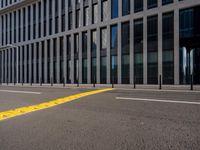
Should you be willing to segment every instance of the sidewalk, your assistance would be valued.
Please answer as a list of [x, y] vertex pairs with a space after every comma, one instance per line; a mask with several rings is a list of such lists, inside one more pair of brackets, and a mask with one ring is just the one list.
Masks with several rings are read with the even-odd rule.
[[[8, 86], [15, 87], [13, 86], [22, 87], [40, 87], [57, 88], [112, 88], [112, 85], [110, 84], [94, 84], [96, 85], [90, 84], [79, 84], [79, 86], [76, 84], [64, 84], [66, 85], [60, 84], [53, 84], [53, 86], [50, 85], [52, 84], [41, 84], [43, 85], [37, 84], [31, 84], [33, 85], [27, 84], [23, 84], [23, 86], [20, 82], [20, 84], [4, 84], [0, 85], [1, 86]], [[162, 85], [162, 90], [176, 90], [187, 91], [191, 91], [191, 86], [189, 85]], [[160, 89], [159, 85], [136, 85], [136, 90], [160, 90]], [[115, 89], [119, 89], [132, 90], [134, 89], [134, 85], [128, 84], [115, 84], [113, 85]], [[200, 85], [193, 85], [193, 91], [199, 91], [200, 93]]]

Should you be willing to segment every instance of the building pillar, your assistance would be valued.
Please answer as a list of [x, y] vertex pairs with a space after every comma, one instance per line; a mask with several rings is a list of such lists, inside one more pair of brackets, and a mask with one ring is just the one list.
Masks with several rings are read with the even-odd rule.
[[14, 83], [15, 81], [16, 74], [15, 73], [15, 65], [16, 65], [14, 61], [15, 60], [16, 48], [12, 48], [12, 78], [11, 82]]
[[46, 0], [46, 29], [43, 30], [46, 30], [46, 35], [49, 35], [49, 22], [50, 24], [49, 20], [50, 16], [49, 15], [49, 8], [50, 10], [49, 5], [49, 0]]
[[62, 21], [61, 23], [62, 15], [62, 5], [61, 7], [62, 3], [61, 5], [62, 0], [57, 1], [58, 3], [58, 33], [61, 33], [61, 27]]
[[57, 80], [56, 78], [57, 83], [60, 83], [60, 66], [61, 68], [60, 64], [61, 66], [60, 61], [60, 47], [61, 49], [60, 44], [60, 38], [57, 38], [56, 42], [57, 41], [56, 45], [57, 49], [57, 54], [56, 58], [57, 56], [56, 60], [57, 62], [55, 68], [56, 66], [56, 72]]
[[107, 65], [107, 84], [110, 84], [111, 82], [111, 49], [110, 42], [111, 44], [110, 40], [111, 38], [110, 31], [111, 33], [110, 29], [110, 25], [108, 25], [107, 28], [107, 38], [108, 36], [107, 40], [108, 38], [107, 45], [107, 54], [106, 52], [107, 58], [107, 63], [106, 61]]
[[42, 49], [43, 51], [42, 46], [42, 42], [39, 42], [38, 44], [39, 48], [38, 46], [39, 50], [39, 77], [38, 82], [40, 83], [42, 79], [42, 68], [43, 70], [42, 65]]
[[75, 80], [74, 77], [74, 71], [75, 73], [74, 66], [74, 59], [75, 61], [74, 56], [74, 34], [71, 34], [71, 82], [73, 85]]
[[28, 64], [27, 58], [27, 54], [28, 48], [27, 50], [27, 45], [24, 45], [24, 83], [27, 83], [27, 66], [28, 68], [27, 62]]
[[12, 82], [10, 81], [11, 77], [11, 48], [8, 48], [7, 51], [8, 58], [7, 67], [8, 67], [7, 71], [8, 83]]
[[[158, 13], [158, 84], [160, 81], [159, 82], [160, 78], [160, 74], [161, 76], [162, 78], [162, 65], [163, 67], [162, 63], [163, 65], [162, 60], [162, 13]], [[161, 81], [162, 83], [162, 80]]]
[[47, 40], [45, 40], [44, 43], [44, 69], [43, 67], [44, 71], [44, 82], [47, 83], [48, 77], [47, 78], [48, 74], [47, 72], [49, 71], [47, 71], [48, 65], [48, 60], [47, 56], [49, 51], [47, 49], [48, 45], [47, 47]]
[[117, 59], [118, 57], [117, 62], [118, 60], [118, 66], [117, 64], [118, 68], [118, 84], [121, 84], [122, 79], [122, 75], [121, 77], [122, 73], [121, 60], [122, 56], [122, 52], [121, 51], [122, 49], [121, 40], [122, 42], [121, 37], [121, 23], [118, 23], [118, 54]]
[[134, 20], [130, 20], [130, 63], [129, 61], [130, 65], [130, 84], [133, 84], [134, 82], [134, 38], [133, 40], [134, 36], [133, 38], [134, 34], [133, 21]]
[[144, 16], [143, 19], [143, 83], [146, 84], [147, 84], [147, 64], [148, 66], [147, 57], [147, 16]]
[[[41, 0], [41, 37], [45, 36], [44, 35], [44, 5], [47, 5], [45, 4], [44, 4], [44, 0]], [[49, 0], [47, 0], [47, 1], [48, 1]], [[60, 0], [60, 1], [61, 1], [62, 0]]]
[[64, 49], [63, 53], [64, 57], [63, 55], [63, 64], [64, 62], [63, 66], [64, 68], [63, 69], [64, 73], [63, 74], [65, 75], [63, 75], [65, 82], [64, 80], [65, 84], [67, 80], [67, 39], [65, 35], [63, 38], [63, 51]]
[[100, 29], [98, 26], [97, 31], [96, 37], [97, 35], [96, 39], [97, 37], [97, 45], [96, 60], [96, 70], [97, 68], [96, 72], [96, 76], [97, 78], [96, 83], [99, 84], [100, 84], [100, 41], [101, 37], [100, 33]]
[[33, 49], [31, 44], [29, 44], [29, 61], [28, 59], [29, 63], [29, 67], [28, 65], [29, 69], [29, 78], [28, 82], [31, 83], [32, 81], [32, 63], [33, 59], [32, 61], [33, 55], [32, 57], [33, 51], [32, 53]]
[[179, 57], [179, 48], [180, 50], [179, 43], [179, 11], [177, 8], [174, 12], [174, 32], [175, 30], [174, 35], [174, 81], [176, 82], [173, 82], [177, 85], [180, 84], [180, 79], [179, 75], [180, 76], [179, 72], [180, 72], [179, 68], [180, 64]]
[[91, 33], [89, 29], [87, 32], [88, 36], [87, 43], [88, 41], [87, 45], [87, 49], [88, 47], [87, 52], [87, 63], [88, 61], [87, 66], [87, 81], [89, 85], [91, 82]]
[[34, 43], [34, 83], [38, 82], [37, 81], [37, 64], [36, 66], [37, 60], [37, 43]]
[[79, 68], [78, 66], [79, 72], [79, 83], [82, 84], [82, 44], [83, 46], [82, 41], [83, 43], [82, 37], [82, 33], [80, 33], [79, 36]]
[[36, 15], [36, 32], [35, 30], [36, 34], [35, 32], [36, 38], [39, 38], [39, 31], [38, 33], [39, 29], [39, 5], [37, 1], [36, 6], [36, 10], [35, 8], [36, 12], [35, 11]]

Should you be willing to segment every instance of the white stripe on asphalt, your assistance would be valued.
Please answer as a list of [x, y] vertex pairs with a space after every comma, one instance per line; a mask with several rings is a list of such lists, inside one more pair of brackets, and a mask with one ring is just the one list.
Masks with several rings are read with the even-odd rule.
[[171, 103], [188, 104], [199, 105], [200, 105], [200, 102], [194, 102], [184, 101], [180, 101], [166, 100], [151, 99], [134, 98], [120, 97], [116, 97], [116, 99], [121, 100], [125, 100], [140, 101], [155, 102]]
[[0, 92], [14, 93], [28, 94], [37, 94], [37, 95], [41, 94], [41, 92], [37, 92], [25, 91], [20, 91], [6, 90], [0, 90]]

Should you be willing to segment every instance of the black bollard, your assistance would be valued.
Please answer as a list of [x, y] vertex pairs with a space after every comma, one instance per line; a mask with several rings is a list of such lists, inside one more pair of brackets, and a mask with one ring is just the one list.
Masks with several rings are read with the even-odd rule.
[[161, 91], [162, 87], [162, 76], [160, 74], [159, 79], [159, 88]]
[[136, 89], [136, 76], [134, 76], [134, 89]]
[[193, 75], [191, 73], [191, 86], [190, 90], [193, 90]]

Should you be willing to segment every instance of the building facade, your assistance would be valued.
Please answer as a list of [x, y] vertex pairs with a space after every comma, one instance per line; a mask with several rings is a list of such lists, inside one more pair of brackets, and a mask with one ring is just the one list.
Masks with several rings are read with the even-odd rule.
[[200, 83], [200, 0], [0, 0], [0, 83], [7, 83], [69, 83], [91, 84], [89, 83], [108, 84], [112, 83], [119, 84], [132, 84], [135, 82], [138, 84], [158, 84], [161, 76], [163, 84], [189, 84], [192, 74], [195, 85]]

